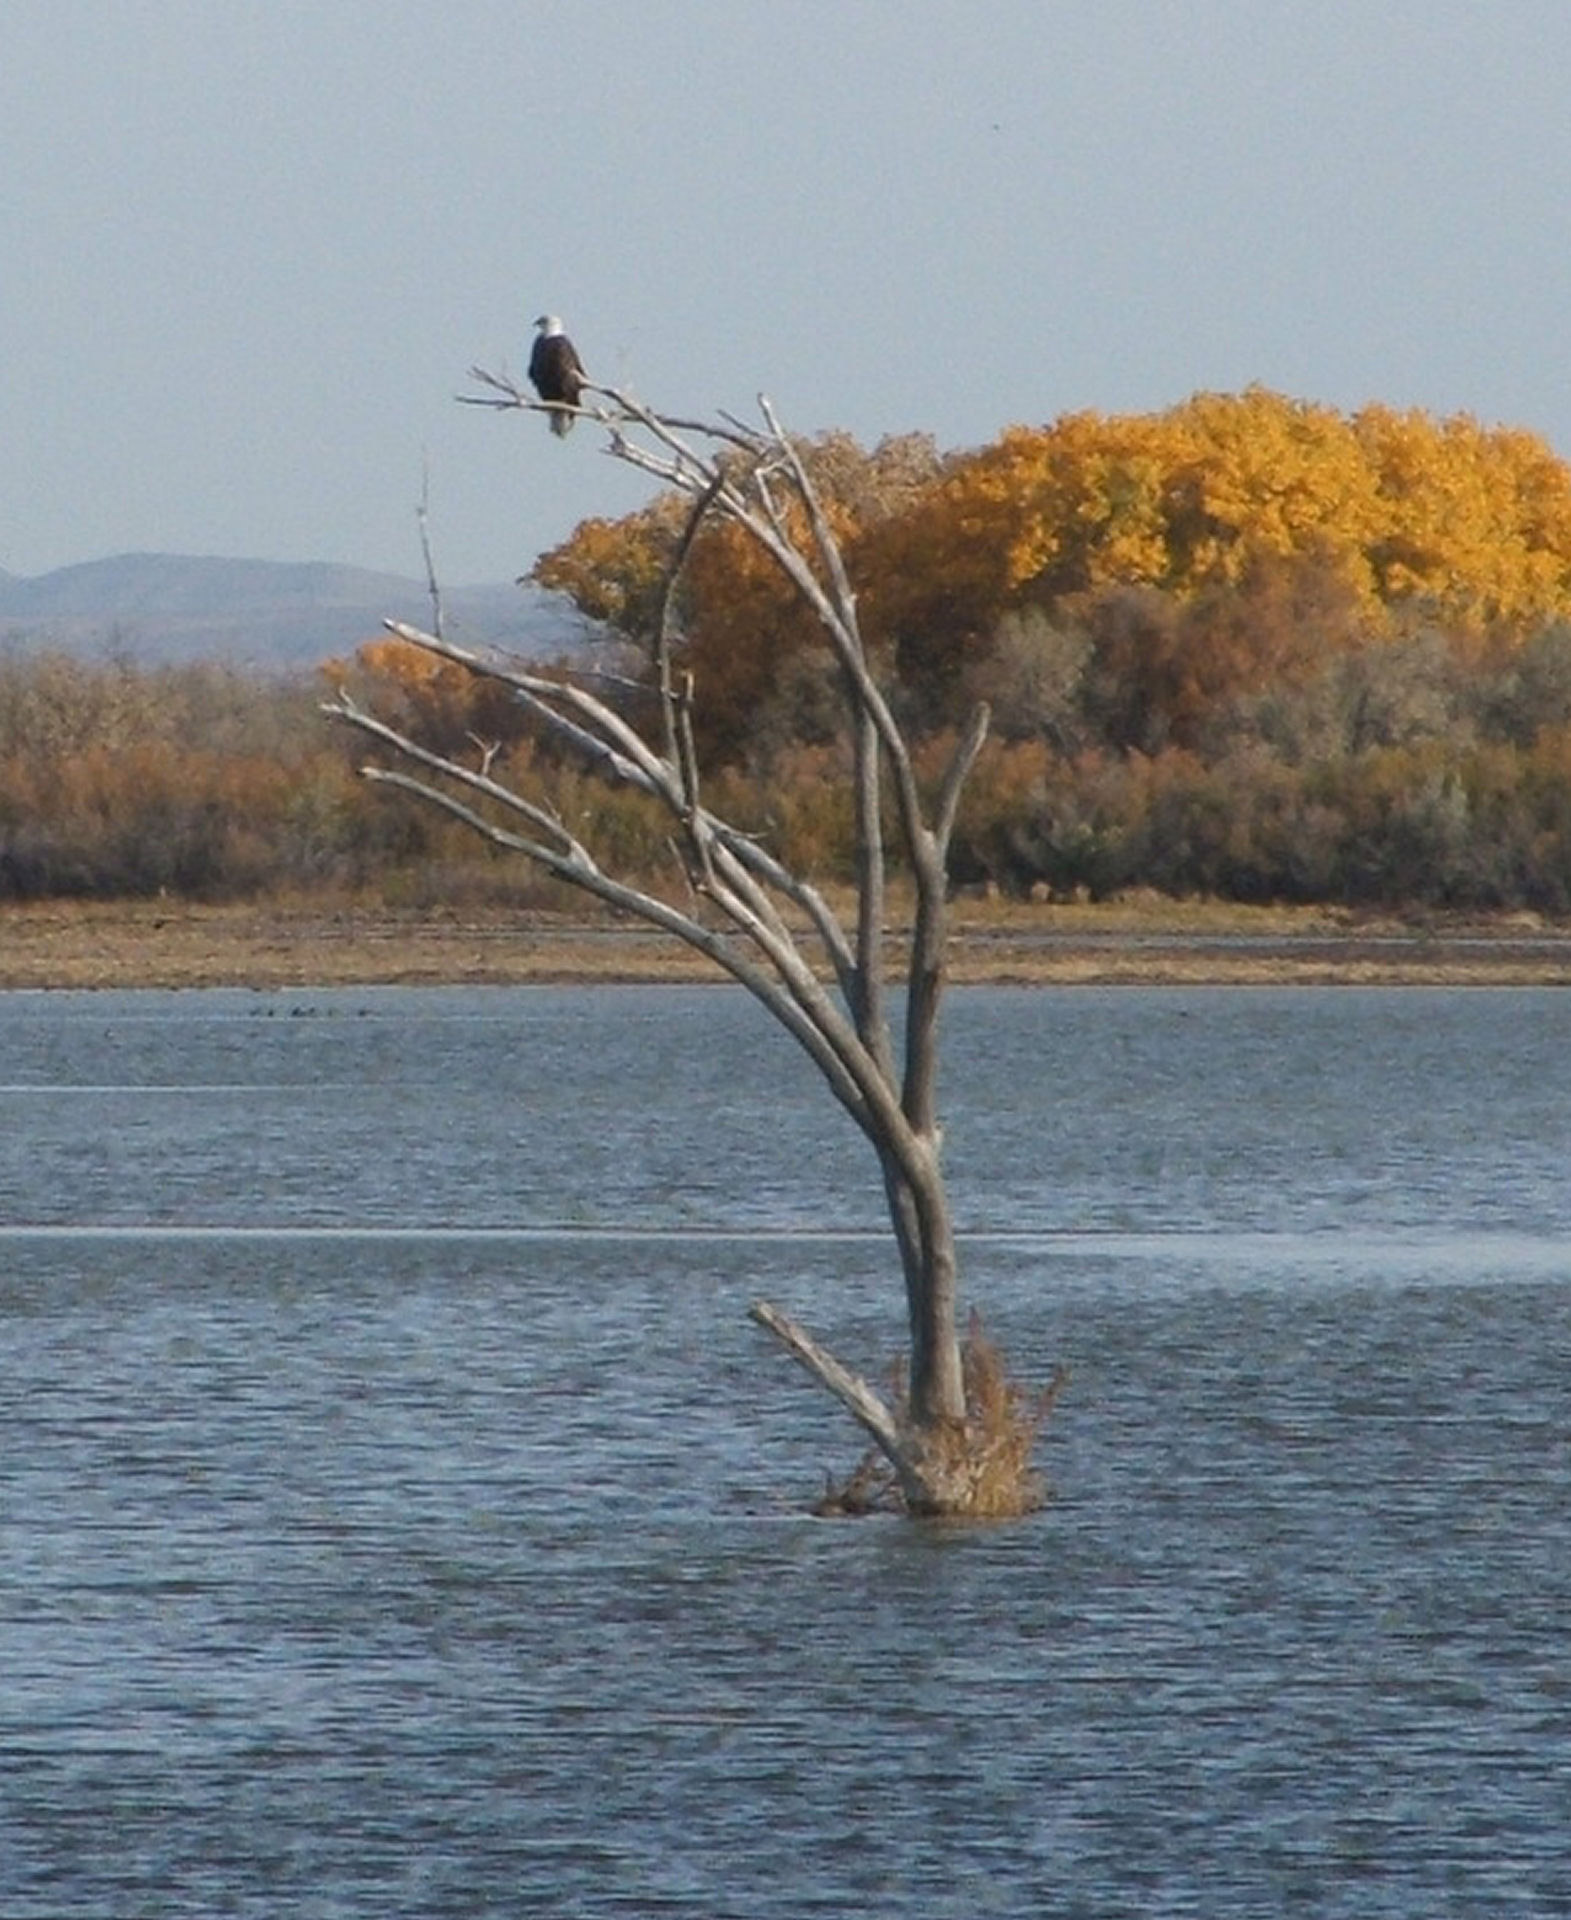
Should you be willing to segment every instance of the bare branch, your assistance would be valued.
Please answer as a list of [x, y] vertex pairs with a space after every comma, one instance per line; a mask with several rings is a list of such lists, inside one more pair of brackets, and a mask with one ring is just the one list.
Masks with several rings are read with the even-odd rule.
[[840, 547], [829, 526], [820, 496], [794, 444], [781, 428], [767, 396], [759, 395], [760, 408], [784, 460], [788, 464], [799, 493], [807, 510], [816, 548], [838, 602], [848, 610], [854, 609], [856, 597], [846, 571]]
[[809, 1053], [836, 1097], [857, 1125], [873, 1138], [889, 1120], [887, 1091], [877, 1081], [827, 998], [788, 941], [760, 926], [760, 948], [772, 961], [783, 960], [789, 978], [775, 979], [724, 934], [656, 896], [605, 873], [585, 846], [552, 813], [460, 763], [430, 751], [364, 711], [345, 693], [323, 705], [322, 710], [394, 748], [410, 759], [504, 806], [534, 826], [544, 838], [512, 832], [438, 785], [391, 768], [362, 767], [363, 778], [403, 790], [459, 820], [490, 843], [520, 853], [611, 906], [638, 917], [702, 953], [751, 992]]
[[488, 741], [471, 730], [466, 730], [466, 736], [479, 750], [481, 757], [479, 770], [482, 775], [488, 775], [502, 744], [500, 740]]
[[429, 597], [431, 602], [434, 634], [439, 638], [444, 634], [444, 620], [442, 597], [434, 562], [429, 526], [429, 466], [423, 460], [421, 493], [416, 513]]
[[392, 619], [383, 625], [401, 639], [459, 663], [481, 677], [495, 679], [513, 688], [530, 708], [601, 760], [619, 779], [664, 797], [675, 792], [674, 771], [614, 709], [571, 681], [525, 670], [503, 659], [487, 656]]
[[[543, 839], [515, 834], [499, 826], [440, 787], [380, 768], [362, 769], [368, 778], [399, 786], [456, 817], [492, 843], [520, 852], [609, 903], [638, 915], [701, 950], [748, 987], [806, 1047], [857, 1124], [871, 1133], [899, 1122], [899, 1110], [890, 1087], [795, 946], [787, 928], [738, 862], [730, 868], [740, 885], [715, 885], [709, 895], [770, 966], [768, 973], [747, 958], [725, 937], [641, 890], [607, 876], [586, 848], [553, 813], [482, 773], [427, 748], [365, 711], [344, 691], [324, 705], [322, 710], [389, 746], [411, 760], [492, 801], [527, 821]], [[711, 824], [700, 813], [698, 823], [705, 848], [720, 844]], [[661, 795], [680, 817], [678, 799], [667, 783]]]
[[[594, 867], [589, 853], [551, 810], [531, 801], [491, 777], [487, 770], [476, 770], [426, 748], [362, 708], [342, 689], [336, 701], [322, 703], [322, 711], [351, 725], [409, 759], [451, 779], [520, 816], [557, 844], [550, 858], [570, 858], [577, 864]], [[442, 791], [421, 785], [419, 790], [431, 798]], [[382, 777], [384, 769], [363, 769], [370, 778]], [[530, 849], [531, 857], [546, 858]], [[393, 784], [409, 784], [402, 777]]]
[[814, 886], [791, 871], [753, 839], [715, 819], [712, 823], [718, 844], [762, 884], [788, 899], [806, 915], [834, 969], [839, 984], [849, 1001], [855, 958], [832, 908]]
[[694, 689], [693, 674], [685, 672], [674, 694], [674, 752], [680, 772], [684, 809], [689, 820], [696, 820], [700, 814], [699, 795], [699, 767], [692, 720]]
[[[677, 762], [681, 745], [671, 671], [672, 623], [675, 592], [702, 522], [712, 505], [720, 483], [718, 476], [694, 501], [663, 586], [654, 633], [654, 656], [668, 760]], [[690, 792], [690, 804], [696, 805], [696, 778]]]
[[[612, 777], [662, 800], [679, 820], [682, 816], [680, 771], [651, 752], [644, 741], [616, 712], [582, 689], [556, 679], [532, 673], [396, 621], [388, 621], [387, 629], [406, 641], [464, 665], [477, 674], [501, 680], [551, 728]], [[814, 887], [789, 871], [765, 849], [701, 808], [698, 815], [705, 831], [755, 879], [793, 901], [809, 918], [843, 985], [851, 963], [850, 953], [833, 912]], [[577, 718], [562, 711], [558, 701], [572, 701]], [[606, 741], [596, 729], [612, 728], [615, 741]]]
[[964, 786], [986, 739], [991, 719], [990, 707], [984, 701], [973, 710], [944, 776], [935, 810], [934, 834], [940, 858], [947, 861], [948, 850]]
[[797, 1323], [767, 1301], [758, 1300], [749, 1309], [750, 1318], [777, 1337], [800, 1364], [825, 1386], [848, 1410], [900, 1472], [905, 1470], [906, 1460], [899, 1428], [891, 1412], [872, 1387], [831, 1355]]
[[710, 420], [684, 418], [655, 412], [620, 388], [587, 384], [588, 389], [603, 394], [626, 419], [643, 427], [658, 441], [705, 473], [714, 471], [714, 460], [695, 453], [680, 436], [686, 434], [714, 444], [728, 444], [755, 453], [765, 442], [756, 430], [734, 421], [722, 425]]
[[568, 845], [559, 849], [502, 827], [441, 788], [396, 769], [367, 765], [360, 769], [363, 779], [404, 790], [460, 820], [484, 839], [507, 850], [522, 853], [559, 876], [594, 890], [594, 877], [598, 871], [571, 836], [563, 836]]

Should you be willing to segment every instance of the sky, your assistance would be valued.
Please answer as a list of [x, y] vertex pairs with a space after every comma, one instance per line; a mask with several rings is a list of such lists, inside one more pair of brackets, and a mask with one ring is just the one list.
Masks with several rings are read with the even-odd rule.
[[1571, 456], [1571, 4], [1544, 0], [0, 0], [0, 568], [23, 576], [132, 550], [336, 562], [419, 575], [422, 489], [437, 566], [450, 585], [514, 578], [587, 516], [622, 514], [649, 494], [586, 423], [559, 443], [540, 417], [459, 406], [473, 364], [523, 376], [534, 315], [561, 313], [591, 372], [675, 413], [747, 412], [763, 390], [792, 430], [848, 429], [864, 442], [917, 429], [959, 448], [1075, 410], [1144, 411], [1252, 383], [1347, 408], [1373, 400], [1525, 426]]

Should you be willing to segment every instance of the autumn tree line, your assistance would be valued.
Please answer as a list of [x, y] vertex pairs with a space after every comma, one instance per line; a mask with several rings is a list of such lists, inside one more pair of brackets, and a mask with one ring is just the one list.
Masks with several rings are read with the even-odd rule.
[[[995, 715], [954, 842], [956, 879], [1024, 896], [1104, 898], [1138, 886], [1179, 896], [1563, 913], [1571, 909], [1571, 470], [1534, 434], [1376, 406], [1350, 414], [1253, 389], [1135, 417], [1075, 414], [954, 455], [913, 434], [865, 450], [840, 433], [803, 443], [857, 588], [862, 625], [899, 712], [935, 775], [976, 698]], [[214, 896], [347, 887], [415, 901], [481, 888], [510, 898], [541, 884], [486, 860], [453, 829], [359, 785], [345, 743], [316, 720], [317, 686], [284, 685], [209, 667], [160, 670], [19, 654], [0, 660], [0, 897], [161, 892]], [[831, 875], [850, 866], [852, 823], [836, 731], [837, 669], [783, 581], [736, 531], [716, 522], [692, 541], [672, 608], [710, 798], [797, 863]], [[328, 670], [437, 745], [529, 771], [565, 814], [594, 820], [596, 845], [635, 873], [658, 864], [664, 830], [630, 794], [608, 795], [495, 687], [391, 640]], [[664, 497], [617, 521], [588, 520], [534, 570], [606, 629], [603, 684], [633, 706], [687, 513], [682, 500]]]

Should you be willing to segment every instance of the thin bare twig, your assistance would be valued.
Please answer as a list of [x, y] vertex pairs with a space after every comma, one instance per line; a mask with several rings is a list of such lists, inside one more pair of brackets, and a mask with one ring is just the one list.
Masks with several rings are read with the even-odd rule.
[[433, 632], [440, 639], [444, 634], [444, 618], [442, 596], [435, 567], [429, 527], [429, 464], [423, 460], [421, 494], [417, 509], [417, 521], [430, 601], [432, 606]]

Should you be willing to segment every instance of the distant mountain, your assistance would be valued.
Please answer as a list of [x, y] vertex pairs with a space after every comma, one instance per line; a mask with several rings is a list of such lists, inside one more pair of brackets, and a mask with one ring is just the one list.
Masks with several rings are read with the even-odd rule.
[[[133, 554], [78, 564], [28, 579], [0, 570], [0, 647], [54, 647], [85, 655], [115, 653], [142, 664], [211, 660], [284, 671], [312, 666], [380, 635], [384, 617], [429, 626], [432, 606], [425, 585], [412, 579], [326, 563], [289, 563], [152, 554]], [[443, 589], [444, 628], [451, 638], [495, 645], [536, 659], [576, 653], [592, 630], [563, 596], [509, 584]]]

